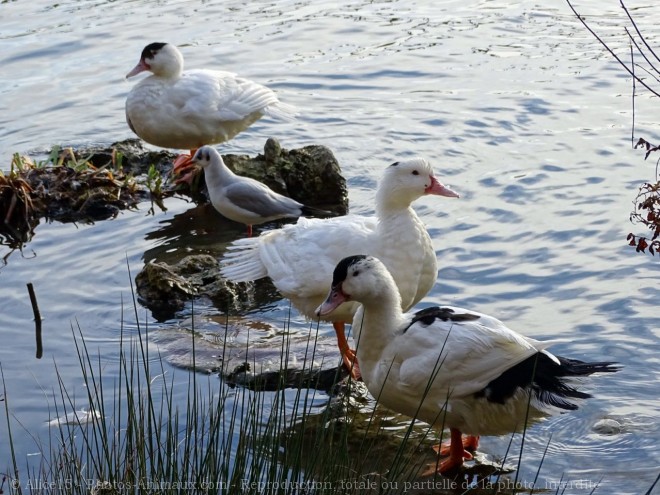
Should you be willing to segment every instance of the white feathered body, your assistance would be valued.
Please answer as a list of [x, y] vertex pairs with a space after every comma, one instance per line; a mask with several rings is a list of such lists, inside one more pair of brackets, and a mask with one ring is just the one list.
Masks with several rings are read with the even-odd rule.
[[376, 257], [360, 255], [346, 258], [340, 261], [333, 273], [332, 287], [325, 301], [317, 309], [318, 314], [327, 314], [347, 300], [363, 303], [352, 320], [357, 355], [362, 377], [370, 392], [382, 405], [440, 428], [447, 427], [472, 435], [496, 435], [519, 431], [525, 426], [525, 418], [530, 423], [558, 410], [575, 410], [578, 406], [571, 401], [589, 398], [589, 394], [576, 389], [571, 384], [572, 379], [596, 373], [617, 371], [618, 367], [606, 362], [586, 362], [554, 356], [545, 349], [561, 340], [539, 341], [514, 332], [497, 319], [471, 310], [448, 306], [436, 306], [409, 313], [402, 313], [396, 283], [384, 265]]
[[266, 114], [285, 119], [292, 119], [297, 113], [294, 107], [280, 102], [272, 90], [260, 84], [237, 76], [230, 72], [201, 69], [185, 71], [183, 55], [175, 46], [167, 43], [151, 43], [143, 49], [139, 63], [126, 77], [131, 77], [147, 70], [152, 74], [133, 87], [126, 100], [126, 119], [131, 129], [141, 138], [149, 143], [160, 147], [194, 149], [206, 145], [227, 141]]
[[[411, 206], [412, 202], [425, 194], [433, 194], [454, 197], [459, 195], [438, 183], [428, 162], [420, 157], [396, 163], [387, 168], [376, 193], [376, 217], [353, 215], [328, 219], [299, 219], [297, 223], [263, 234], [256, 238], [241, 239], [230, 245], [222, 260], [222, 275], [235, 282], [246, 282], [269, 276], [280, 292], [305, 316], [316, 319], [315, 310], [324, 299], [335, 267], [339, 260], [349, 255], [370, 254], [379, 257], [390, 271], [401, 293], [401, 309], [406, 310], [423, 298], [434, 285], [437, 275], [437, 260], [431, 239], [424, 225]], [[323, 318], [327, 321], [351, 321], [358, 304], [347, 302]]]
[[[230, 263], [223, 268], [223, 275], [235, 281], [246, 281], [255, 280], [266, 276], [270, 277], [277, 288], [304, 315], [314, 319], [314, 311], [325, 298], [334, 268], [340, 259], [349, 255], [372, 253], [383, 261], [391, 272], [402, 294], [402, 309], [408, 309], [424, 297], [434, 285], [437, 274], [437, 261], [431, 240], [424, 225], [411, 207], [376, 218], [352, 215], [328, 219], [314, 219], [300, 218], [297, 223], [263, 234], [259, 237], [236, 240], [230, 247], [224, 259]], [[334, 311], [328, 319], [332, 321], [351, 321], [357, 307], [357, 303], [345, 303]]]
[[160, 147], [192, 149], [208, 144], [228, 141], [267, 113], [278, 115], [278, 107], [282, 108], [284, 115], [290, 113], [274, 92], [266, 87], [228, 72], [199, 69], [187, 71], [176, 77], [163, 77], [152, 75], [139, 82], [129, 94], [126, 101], [126, 113], [129, 124], [136, 134], [149, 143]]
[[[364, 315], [361, 308], [356, 314], [353, 328], [358, 359], [363, 379], [372, 395], [383, 405], [403, 414], [416, 418], [439, 428], [450, 426], [470, 435], [498, 435], [522, 430], [531, 392], [520, 388], [504, 403], [493, 402], [477, 394], [503, 372], [558, 341], [542, 342], [527, 338], [510, 330], [496, 318], [460, 308], [453, 308], [457, 313], [479, 315], [478, 321], [457, 323], [436, 320], [428, 326], [418, 322], [409, 327], [413, 314], [398, 315], [388, 311], [384, 304], [382, 310], [371, 308]], [[533, 394], [528, 419], [530, 423], [546, 416], [551, 408], [537, 401]], [[383, 335], [388, 327], [392, 334]]]

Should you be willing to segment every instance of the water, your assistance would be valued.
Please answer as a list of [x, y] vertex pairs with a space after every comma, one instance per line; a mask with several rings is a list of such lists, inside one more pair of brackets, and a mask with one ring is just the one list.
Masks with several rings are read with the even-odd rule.
[[[276, 1], [265, 5], [233, 1], [10, 2], [2, 5], [0, 79], [0, 162], [8, 165], [12, 152], [40, 152], [55, 144], [107, 144], [132, 136], [124, 120], [123, 100], [134, 83], [123, 80], [146, 43], [165, 40], [181, 46], [188, 67], [214, 67], [234, 71], [275, 88], [283, 100], [301, 108], [301, 117], [292, 123], [262, 120], [221, 148], [223, 152], [258, 153], [267, 137], [276, 135], [287, 148], [324, 143], [334, 151], [349, 181], [351, 210], [360, 213], [373, 213], [372, 195], [383, 166], [409, 155], [427, 156], [442, 179], [463, 195], [459, 200], [424, 198], [416, 206], [429, 228], [441, 264], [438, 282], [423, 304], [448, 303], [469, 307], [500, 317], [515, 329], [536, 338], [563, 337], [569, 341], [554, 348], [556, 353], [590, 360], [615, 359], [626, 366], [619, 374], [592, 379], [585, 387], [596, 396], [577, 412], [557, 417], [535, 427], [526, 440], [522, 478], [530, 481], [552, 433], [540, 480], [549, 487], [561, 477], [586, 481], [566, 492], [587, 493], [602, 478], [598, 493], [640, 493], [649, 488], [660, 468], [656, 444], [660, 437], [658, 290], [658, 259], [636, 254], [625, 243], [627, 232], [643, 232], [627, 221], [638, 186], [654, 177], [654, 163], [629, 147], [632, 117], [630, 80], [562, 3], [489, 1], [347, 2]], [[49, 401], [56, 387], [53, 359], [67, 387], [84, 397], [78, 363], [72, 351], [72, 326], [78, 327], [109, 364], [117, 360], [122, 299], [130, 311], [130, 281], [147, 260], [176, 259], [187, 251], [219, 253], [207, 240], [224, 236], [205, 215], [187, 213], [194, 205], [175, 199], [167, 202], [168, 211], [149, 216], [146, 207], [94, 225], [41, 224], [23, 253], [13, 252], [0, 270], [0, 315], [4, 342], [0, 354], [12, 410], [27, 430], [45, 435]], [[623, 13], [616, 1], [583, 0], [577, 7], [619, 53], [628, 56]], [[643, 93], [637, 98], [636, 135], [660, 143], [655, 100]], [[25, 283], [33, 281], [44, 317], [45, 358], [35, 360], [32, 314]], [[650, 1], [628, 5], [652, 43], [657, 38], [659, 15]], [[621, 434], [599, 435], [590, 428], [601, 418], [613, 418], [624, 426]], [[484, 438], [481, 449], [493, 455], [504, 455], [509, 438]], [[17, 445], [22, 458], [38, 449], [24, 430]], [[274, 311], [261, 317], [274, 320], [285, 314], [285, 302], [276, 302]]]

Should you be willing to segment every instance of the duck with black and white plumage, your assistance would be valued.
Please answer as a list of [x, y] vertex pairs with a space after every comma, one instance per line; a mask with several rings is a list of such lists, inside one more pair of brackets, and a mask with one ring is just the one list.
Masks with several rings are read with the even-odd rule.
[[[437, 428], [446, 427], [450, 428], [450, 443], [435, 447], [439, 454], [448, 456], [436, 469], [442, 474], [454, 471], [473, 456], [468, 451], [477, 449], [479, 435], [500, 435], [523, 430], [526, 420], [531, 424], [555, 412], [576, 410], [579, 401], [591, 395], [575, 388], [574, 380], [593, 374], [619, 371], [615, 362], [585, 362], [553, 355], [546, 348], [562, 340], [539, 341], [514, 332], [496, 318], [463, 308], [444, 306], [426, 308], [416, 312], [403, 313], [396, 283], [383, 263], [375, 257], [363, 255], [344, 258], [334, 269], [332, 286], [325, 302], [316, 309], [319, 316], [331, 313], [338, 306], [347, 302], [362, 303], [353, 320], [353, 330], [362, 377], [370, 392], [381, 404], [395, 411], [421, 420]], [[436, 472], [434, 464], [429, 472]]]

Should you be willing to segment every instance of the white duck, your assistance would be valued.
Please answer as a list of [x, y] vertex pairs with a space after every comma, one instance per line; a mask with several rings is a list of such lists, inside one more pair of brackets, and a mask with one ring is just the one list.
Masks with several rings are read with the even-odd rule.
[[248, 228], [248, 237], [252, 236], [252, 225], [259, 224], [283, 218], [296, 218], [302, 215], [310, 215], [333, 216], [331, 212], [306, 206], [293, 199], [275, 192], [264, 184], [254, 179], [237, 175], [227, 167], [218, 151], [209, 146], [200, 147], [193, 157], [192, 163], [204, 169], [206, 185], [211, 203], [217, 211], [230, 220], [246, 224]]
[[[574, 389], [567, 378], [584, 376], [599, 372], [615, 372], [617, 367], [608, 362], [588, 363], [555, 356], [544, 349], [558, 340], [541, 342], [518, 334], [493, 317], [465, 309], [447, 306], [427, 308], [413, 313], [401, 313], [401, 300], [395, 281], [382, 262], [373, 256], [357, 255], [343, 259], [334, 271], [331, 289], [326, 300], [316, 311], [322, 317], [347, 301], [362, 303], [353, 320], [353, 329], [357, 343], [357, 354], [363, 379], [371, 394], [383, 405], [395, 411], [424, 421], [437, 428], [450, 427], [450, 445], [437, 451], [450, 456], [437, 468], [440, 473], [452, 471], [461, 466], [464, 458], [472, 458], [465, 448], [477, 449], [479, 435], [498, 435], [523, 430], [531, 393], [528, 422], [538, 420], [554, 410], [573, 410], [578, 407], [571, 400], [587, 398], [591, 395]], [[471, 435], [463, 441], [462, 432]]]
[[[262, 234], [258, 237], [237, 240], [230, 245], [221, 262], [222, 275], [235, 282], [246, 282], [269, 276], [278, 290], [304, 315], [314, 319], [317, 306], [324, 300], [334, 267], [340, 259], [348, 255], [370, 252], [379, 256], [390, 270], [402, 295], [401, 308], [406, 310], [423, 298], [434, 285], [437, 275], [437, 260], [430, 237], [424, 225], [410, 205], [423, 195], [458, 197], [457, 193], [441, 184], [435, 177], [429, 163], [421, 158], [412, 158], [405, 161], [397, 162], [386, 168], [376, 194], [376, 217], [352, 215], [328, 219], [299, 219], [296, 224]], [[344, 363], [356, 378], [360, 375], [353, 365], [355, 355], [348, 345], [344, 331], [344, 322], [350, 322], [357, 307], [356, 303], [349, 303], [324, 316], [324, 320], [333, 322]]]
[[183, 71], [184, 60], [182, 54], [174, 45], [159, 42], [149, 44], [143, 49], [139, 62], [125, 77], [129, 78], [148, 70], [153, 74], [139, 82], [129, 93], [126, 102], [126, 119], [131, 130], [146, 142], [159, 147], [191, 150], [190, 155], [182, 155], [175, 161], [175, 173], [181, 173], [181, 169], [188, 164], [196, 149], [204, 145], [228, 141], [264, 115], [287, 119], [294, 117], [296, 113], [294, 107], [281, 103], [275, 93], [265, 86], [237, 76], [229, 72], [202, 69]]

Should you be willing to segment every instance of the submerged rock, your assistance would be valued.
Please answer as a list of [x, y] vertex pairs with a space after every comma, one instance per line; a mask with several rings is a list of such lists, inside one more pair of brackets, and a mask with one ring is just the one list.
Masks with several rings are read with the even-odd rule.
[[624, 430], [624, 425], [619, 421], [615, 419], [611, 418], [602, 418], [595, 423], [592, 427], [592, 430], [596, 433], [603, 435], [616, 435], [622, 433]]
[[167, 361], [174, 366], [206, 373], [219, 373], [227, 384], [262, 391], [274, 391], [286, 388], [310, 388], [329, 391], [349, 374], [340, 365], [340, 356], [335, 338], [304, 331], [290, 332], [267, 322], [254, 320], [245, 317], [220, 315], [216, 316], [195, 316], [173, 325], [162, 328], [152, 336]]
[[176, 313], [181, 310], [194, 298], [204, 297], [212, 301], [215, 306], [226, 312], [241, 313], [260, 305], [264, 299], [270, 299], [277, 293], [268, 279], [263, 279], [251, 284], [242, 283], [236, 284], [227, 281], [220, 275], [218, 261], [210, 255], [189, 255], [173, 265], [163, 262], [149, 262], [135, 278], [139, 302], [151, 310], [154, 317], [161, 322], [175, 317]]

